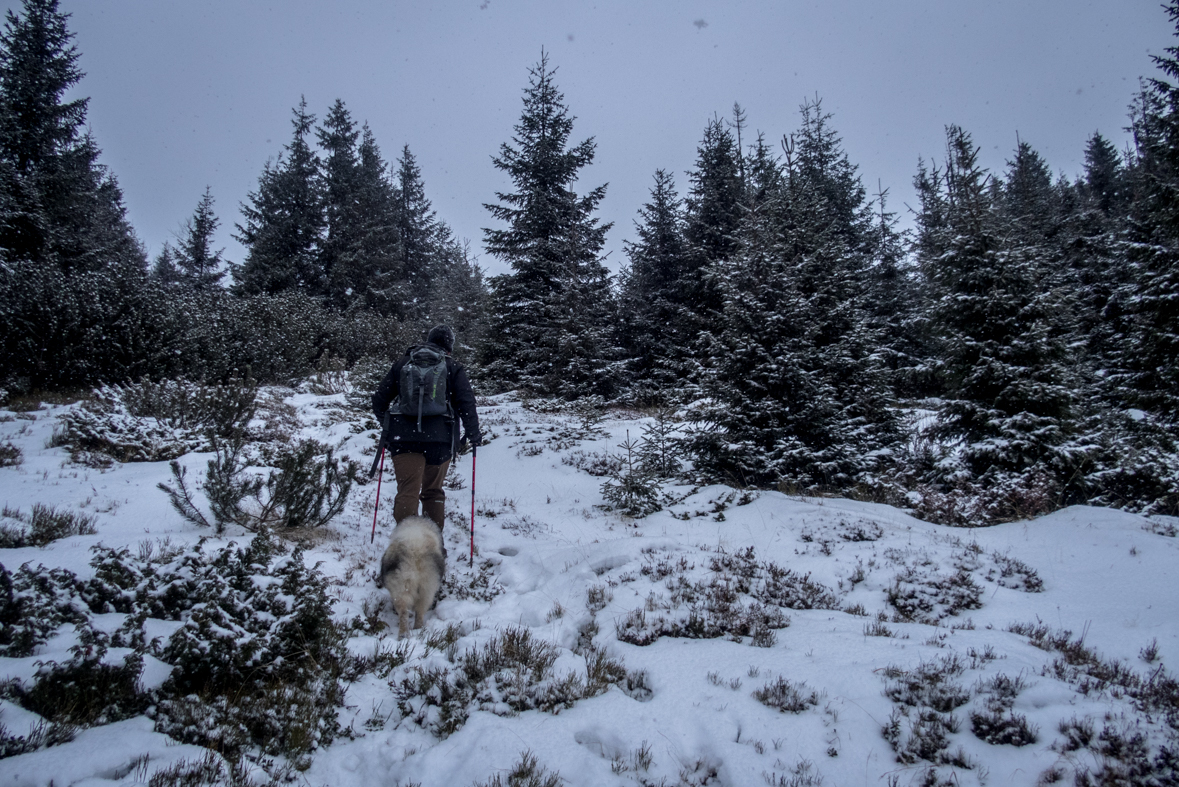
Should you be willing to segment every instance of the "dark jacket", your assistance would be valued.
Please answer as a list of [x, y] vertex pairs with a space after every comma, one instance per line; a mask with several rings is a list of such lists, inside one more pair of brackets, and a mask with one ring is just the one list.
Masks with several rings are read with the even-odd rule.
[[[417, 419], [401, 415], [396, 409], [390, 412], [386, 437], [388, 447], [392, 453], [425, 453], [425, 446], [436, 448], [440, 444], [450, 444], [452, 454], [458, 442], [460, 421], [468, 436], [478, 435], [479, 428], [474, 395], [465, 369], [448, 355], [446, 359], [447, 375], [447, 388], [452, 412], [455, 417], [444, 415], [426, 417], [422, 423], [422, 431], [417, 431]], [[409, 353], [417, 346], [407, 349], [406, 354], [395, 363], [372, 397], [373, 411], [380, 423], [385, 424], [385, 416], [392, 402], [398, 397], [402, 367], [409, 361]], [[430, 344], [431, 348], [444, 352], [443, 348]]]

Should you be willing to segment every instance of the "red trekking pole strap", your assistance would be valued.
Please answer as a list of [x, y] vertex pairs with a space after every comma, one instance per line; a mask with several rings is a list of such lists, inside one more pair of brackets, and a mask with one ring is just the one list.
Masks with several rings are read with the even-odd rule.
[[380, 466], [378, 478], [378, 483], [376, 499], [374, 505], [374, 515], [372, 531], [372, 535], [370, 539], [370, 544], [375, 542], [375, 534], [377, 518], [377, 514], [379, 507], [379, 500], [381, 485], [383, 474], [383, 459], [385, 451], [384, 445], [382, 447], [380, 457]]
[[475, 488], [476, 466], [477, 446], [472, 445], [472, 482], [470, 530], [470, 564], [473, 568], [474, 538], [475, 506]]

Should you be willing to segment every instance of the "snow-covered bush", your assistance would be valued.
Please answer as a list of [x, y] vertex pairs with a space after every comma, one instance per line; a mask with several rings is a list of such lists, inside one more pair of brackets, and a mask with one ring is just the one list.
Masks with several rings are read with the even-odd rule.
[[615, 625], [619, 640], [642, 646], [651, 644], [662, 636], [706, 639], [726, 637], [739, 642], [746, 636], [754, 646], [769, 647], [776, 641], [775, 630], [787, 628], [790, 621], [783, 609], [840, 609], [839, 600], [829, 588], [770, 562], [758, 561], [755, 550], [751, 547], [734, 553], [721, 552], [711, 558], [707, 577], [695, 581], [684, 576], [692, 567], [683, 559], [677, 565], [662, 561], [642, 568], [643, 574], [662, 581], [670, 592], [667, 597], [654, 593], [648, 599], [644, 609], [633, 610]]
[[108, 659], [108, 637], [85, 624], [78, 627], [80, 643], [71, 648], [71, 657], [63, 662], [49, 660], [40, 662], [35, 676], [28, 686], [20, 682], [11, 683], [6, 692], [14, 702], [58, 725], [97, 726], [141, 715], [150, 703], [150, 696], [139, 688], [139, 680], [143, 665], [142, 654], [131, 652], [119, 663], [118, 658]]
[[960, 731], [960, 719], [952, 712], [970, 701], [970, 691], [954, 680], [965, 672], [965, 666], [956, 654], [920, 664], [911, 671], [892, 665], [884, 669], [883, 675], [889, 681], [884, 694], [897, 705], [881, 732], [895, 751], [899, 763], [913, 765], [923, 761], [936, 765], [946, 765], [969, 769], [974, 764], [960, 748], [951, 753], [949, 736]]
[[14, 467], [20, 465], [23, 458], [21, 449], [10, 441], [0, 443], [0, 467]]
[[42, 566], [31, 568], [27, 563], [11, 573], [0, 563], [0, 656], [13, 657], [30, 657], [36, 648], [46, 642], [64, 624], [84, 624], [87, 619], [87, 607], [81, 599], [81, 583], [73, 573], [60, 568], [46, 569]]
[[764, 705], [774, 708], [784, 713], [801, 713], [809, 708], [817, 705], [820, 700], [818, 692], [807, 689], [805, 682], [794, 683], [780, 676], [775, 680], [752, 692], [753, 697]]
[[209, 450], [211, 435], [225, 438], [244, 429], [254, 414], [257, 388], [253, 380], [231, 381], [225, 385], [207, 385], [181, 380], [154, 382], [144, 380], [137, 383], [101, 387], [94, 390], [92, 399], [60, 415], [61, 426], [54, 442], [69, 446], [76, 458], [95, 451], [122, 462], [170, 460], [192, 451]]
[[[249, 747], [298, 759], [337, 735], [336, 709], [343, 696], [339, 678], [346, 661], [342, 632], [332, 619], [326, 579], [316, 568], [306, 566], [299, 551], [285, 554], [263, 534], [244, 547], [230, 546], [208, 552], [202, 543], [187, 551], [137, 558], [128, 551], [93, 547], [94, 578], [83, 581], [67, 570], [22, 567], [12, 576], [0, 566], [0, 656], [29, 656], [65, 625], [75, 625], [80, 640], [65, 663], [46, 662], [30, 685], [8, 686], [6, 696], [55, 722], [83, 725], [99, 724], [147, 712], [156, 721], [156, 729], [182, 741], [208, 746], [230, 755]], [[136, 681], [147, 653], [175, 667], [165, 684], [145, 695]], [[114, 612], [126, 614], [124, 625], [109, 635], [93, 630], [90, 616]], [[148, 641], [144, 629], [147, 618], [175, 621], [181, 624], [168, 638]], [[107, 657], [109, 648], [131, 648], [122, 662]]]
[[528, 751], [521, 753], [521, 760], [508, 771], [505, 777], [498, 773], [494, 774], [489, 781], [475, 783], [474, 787], [560, 787], [564, 782], [559, 773], [551, 773], [544, 767], [539, 764], [536, 756]]
[[345, 396], [345, 400], [350, 407], [360, 412], [369, 413], [372, 408], [372, 396], [392, 366], [392, 362], [384, 355], [368, 355], [357, 361], [348, 375], [348, 390]]

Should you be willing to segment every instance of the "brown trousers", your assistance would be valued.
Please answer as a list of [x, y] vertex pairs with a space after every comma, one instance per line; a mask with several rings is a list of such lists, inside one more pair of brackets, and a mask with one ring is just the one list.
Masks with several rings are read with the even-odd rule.
[[449, 460], [440, 465], [427, 465], [425, 455], [420, 453], [403, 453], [394, 455], [392, 459], [398, 488], [394, 503], [394, 519], [399, 522], [406, 517], [418, 514], [418, 504], [420, 499], [423, 515], [431, 519], [442, 529], [444, 525], [444, 512], [445, 494], [443, 485], [450, 462]]

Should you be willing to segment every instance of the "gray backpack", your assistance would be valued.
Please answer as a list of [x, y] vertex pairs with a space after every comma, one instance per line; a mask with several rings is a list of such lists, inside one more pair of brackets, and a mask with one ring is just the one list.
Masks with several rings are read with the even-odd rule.
[[422, 431], [422, 418], [450, 414], [450, 407], [447, 386], [446, 354], [427, 345], [410, 349], [408, 360], [401, 369], [399, 397], [401, 415], [417, 418], [417, 431]]

